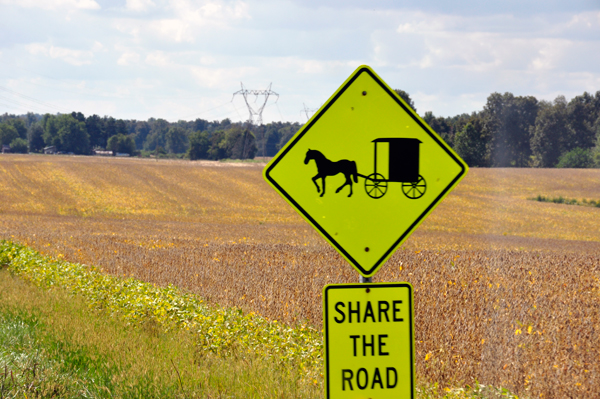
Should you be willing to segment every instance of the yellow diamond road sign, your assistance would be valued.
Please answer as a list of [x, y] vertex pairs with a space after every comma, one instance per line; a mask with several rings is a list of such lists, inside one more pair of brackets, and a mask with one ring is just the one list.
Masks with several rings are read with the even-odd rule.
[[469, 168], [448, 145], [369, 67], [361, 65], [272, 160], [264, 169], [264, 178], [364, 277], [371, 277], [462, 178]]
[[412, 287], [407, 283], [387, 283], [381, 284], [330, 285], [324, 288], [323, 297], [325, 360], [325, 395], [326, 399], [407, 398], [414, 398], [414, 343]]

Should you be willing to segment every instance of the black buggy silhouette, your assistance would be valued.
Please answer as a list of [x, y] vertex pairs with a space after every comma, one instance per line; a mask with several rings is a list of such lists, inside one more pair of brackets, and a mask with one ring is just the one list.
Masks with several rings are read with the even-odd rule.
[[[372, 141], [374, 144], [374, 169], [373, 173], [367, 176], [361, 174], [357, 174], [365, 179], [365, 192], [372, 198], [377, 199], [382, 197], [386, 194], [388, 187], [388, 183], [393, 182], [402, 183], [402, 190], [405, 196], [410, 199], [417, 199], [423, 196], [426, 190], [426, 181], [419, 173], [419, 150], [420, 140], [412, 138], [379, 138]], [[382, 174], [377, 172], [377, 147], [378, 143], [389, 143], [389, 163], [388, 178], [386, 179]]]
[[[317, 166], [318, 174], [311, 178], [322, 198], [325, 193], [325, 180], [327, 176], [332, 176], [342, 173], [347, 180], [335, 192], [339, 193], [347, 184], [350, 189], [349, 197], [353, 195], [352, 184], [358, 182], [358, 176], [365, 178], [365, 191], [370, 198], [378, 199], [386, 195], [389, 182], [397, 182], [402, 183], [402, 190], [405, 196], [410, 199], [417, 199], [423, 196], [426, 190], [426, 181], [419, 173], [419, 150], [420, 140], [413, 138], [381, 138], [373, 140], [374, 146], [374, 172], [367, 176], [358, 173], [356, 162], [345, 159], [333, 162], [326, 158], [320, 151], [308, 149], [305, 159], [303, 164], [307, 164], [313, 159]], [[389, 143], [389, 165], [388, 178], [377, 172], [377, 144], [382, 142]], [[321, 187], [316, 183], [321, 178]]]

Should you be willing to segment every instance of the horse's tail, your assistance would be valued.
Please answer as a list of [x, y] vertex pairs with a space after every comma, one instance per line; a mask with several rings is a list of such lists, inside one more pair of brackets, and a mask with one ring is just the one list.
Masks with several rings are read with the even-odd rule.
[[354, 161], [352, 161], [352, 173], [354, 180], [355, 183], [358, 183], [358, 176], [356, 162]]

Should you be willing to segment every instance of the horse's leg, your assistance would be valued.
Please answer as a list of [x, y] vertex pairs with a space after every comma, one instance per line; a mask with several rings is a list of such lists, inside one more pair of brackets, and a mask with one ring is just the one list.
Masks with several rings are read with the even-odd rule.
[[348, 184], [348, 177], [345, 182], [336, 190], [336, 193], [339, 193], [342, 189], [344, 186]]
[[317, 175], [312, 178], [312, 180], [316, 187], [317, 189], [318, 194], [321, 191], [320, 188], [317, 183], [316, 180], [320, 177], [318, 173]]
[[342, 190], [343, 187], [347, 185], [351, 186], [350, 187], [350, 193], [348, 196], [348, 197], [352, 196], [353, 192], [352, 191], [352, 185], [351, 176], [352, 175], [349, 174], [345, 175], [346, 179], [345, 183], [340, 186], [336, 191], [336, 193], [337, 193]]
[[348, 196], [349, 197], [351, 197], [353, 193], [353, 184], [351, 178], [350, 174], [349, 176], [348, 174], [348, 182], [350, 186], [350, 192]]
[[325, 193], [325, 177], [327, 176], [322, 176], [322, 192], [320, 196], [323, 197]]

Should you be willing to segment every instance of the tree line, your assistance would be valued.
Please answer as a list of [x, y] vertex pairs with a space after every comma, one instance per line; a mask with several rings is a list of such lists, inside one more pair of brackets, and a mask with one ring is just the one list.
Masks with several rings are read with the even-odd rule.
[[483, 167], [572, 167], [580, 168], [591, 167], [600, 168], [600, 90], [593, 95], [586, 92], [567, 101], [564, 96], [559, 96], [553, 101], [538, 101], [534, 96], [515, 96], [510, 93], [494, 93], [489, 96], [482, 111], [450, 117], [436, 117], [430, 112], [424, 113], [423, 118], [470, 166]]
[[[256, 156], [274, 156], [302, 126], [298, 123], [276, 122], [254, 127], [246, 123], [234, 123], [227, 119], [220, 121], [202, 120], [170, 122], [163, 119], [150, 118], [146, 121], [116, 119], [108, 116], [101, 117], [97, 115], [85, 116], [79, 111], [68, 114], [52, 114], [0, 115], [0, 144], [10, 145], [12, 152], [42, 152], [44, 147], [51, 146], [64, 153], [89, 154], [95, 149], [99, 149], [145, 156], [163, 156], [186, 157], [190, 159], [250, 159]], [[425, 112], [421, 117], [472, 167], [600, 167], [600, 90], [594, 94], [585, 92], [568, 101], [561, 95], [553, 101], [538, 101], [534, 96], [515, 96], [510, 93], [491, 93], [481, 111], [449, 117], [437, 117], [431, 112]], [[409, 94], [401, 90], [396, 91], [416, 112], [416, 107]]]
[[163, 119], [150, 118], [146, 121], [116, 119], [108, 116], [91, 115], [87, 117], [80, 112], [74, 112], [70, 114], [42, 115], [31, 113], [24, 115], [0, 115], [0, 144], [11, 146], [11, 152], [31, 153], [42, 153], [45, 147], [54, 146], [58, 152], [78, 154], [92, 154], [93, 150], [103, 150], [145, 156], [159, 156], [188, 157], [192, 159], [251, 159], [257, 156], [273, 156], [297, 131], [302, 125], [295, 123], [271, 123], [260, 126], [251, 126], [246, 123], [234, 123], [227, 119], [215, 121], [202, 120], [170, 122]]

